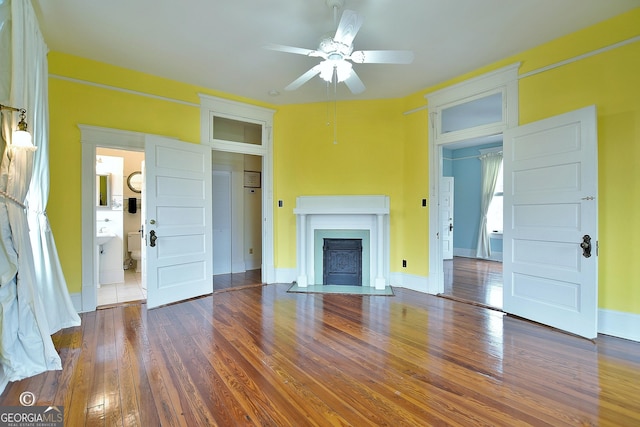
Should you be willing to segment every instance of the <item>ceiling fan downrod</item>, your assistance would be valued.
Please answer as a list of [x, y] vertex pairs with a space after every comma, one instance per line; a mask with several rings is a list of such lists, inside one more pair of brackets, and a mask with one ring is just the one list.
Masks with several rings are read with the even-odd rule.
[[336, 26], [338, 21], [338, 10], [343, 8], [344, 6], [344, 0], [326, 0], [326, 2], [327, 6], [333, 10], [334, 26]]

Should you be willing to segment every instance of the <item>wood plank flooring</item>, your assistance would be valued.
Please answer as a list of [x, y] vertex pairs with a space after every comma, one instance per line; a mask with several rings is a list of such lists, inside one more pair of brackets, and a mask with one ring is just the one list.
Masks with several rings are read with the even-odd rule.
[[36, 395], [38, 405], [64, 405], [66, 426], [412, 426], [445, 425], [470, 426], [563, 425], [640, 426], [640, 344], [601, 335], [594, 343], [488, 309], [395, 287], [393, 297], [287, 293], [288, 283], [223, 292], [149, 311], [144, 304], [127, 304], [83, 314], [81, 326], [60, 331], [53, 338], [63, 362], [63, 369], [9, 384], [0, 399], [0, 405], [18, 405], [20, 392], [29, 391]]
[[501, 310], [503, 302], [503, 276], [502, 263], [498, 262], [472, 258], [455, 257], [451, 260], [445, 260], [443, 264], [444, 268], [444, 291], [442, 296], [460, 301], [473, 303], [480, 306], [489, 307]]
[[261, 269], [254, 270], [250, 270], [240, 273], [227, 274], [213, 275], [213, 287], [214, 293], [230, 290], [234, 290], [246, 287], [259, 286], [261, 285]]

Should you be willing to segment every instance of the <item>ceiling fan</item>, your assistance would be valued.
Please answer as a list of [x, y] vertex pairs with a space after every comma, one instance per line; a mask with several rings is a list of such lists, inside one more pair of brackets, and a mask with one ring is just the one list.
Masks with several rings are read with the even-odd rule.
[[[363, 22], [363, 18], [354, 11], [350, 10], [344, 10], [334, 36], [326, 36], [320, 42], [319, 46], [316, 50], [273, 44], [267, 45], [266, 49], [320, 58], [321, 62], [303, 74], [287, 86], [285, 90], [290, 91], [295, 90], [314, 77], [319, 74], [322, 79], [329, 83], [344, 82], [353, 94], [358, 94], [365, 90], [364, 84], [353, 69], [352, 63], [402, 64], [408, 64], [413, 61], [414, 55], [412, 51], [402, 50], [364, 50], [354, 51], [353, 41]], [[334, 10], [334, 24], [337, 19], [337, 12], [344, 4], [344, 0], [326, 0], [327, 5]]]

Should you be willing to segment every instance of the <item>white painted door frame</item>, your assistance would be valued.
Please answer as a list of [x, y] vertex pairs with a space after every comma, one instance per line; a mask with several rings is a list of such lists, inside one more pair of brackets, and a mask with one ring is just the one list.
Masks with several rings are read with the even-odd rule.
[[440, 229], [442, 234], [442, 242], [443, 258], [448, 260], [453, 259], [454, 211], [454, 177], [441, 177], [439, 201], [440, 205], [441, 221]]
[[100, 147], [136, 151], [144, 151], [145, 141], [145, 134], [86, 125], [79, 125], [81, 132], [82, 155], [81, 174], [81, 200], [82, 220], [81, 224], [82, 262], [82, 270], [81, 307], [75, 307], [81, 312], [95, 311], [97, 304], [97, 278], [98, 274], [96, 232], [95, 190], [96, 156], [96, 148]]
[[[444, 292], [443, 252], [440, 231], [441, 222], [440, 215], [439, 199], [440, 183], [443, 169], [442, 148], [466, 140], [486, 138], [502, 133], [504, 129], [518, 126], [518, 69], [521, 64], [517, 63], [426, 95], [429, 111], [430, 180], [429, 227], [429, 275], [426, 291], [431, 294], [438, 294]], [[438, 120], [443, 109], [458, 104], [462, 104], [479, 96], [499, 92], [503, 93], [503, 119], [501, 123], [446, 133], [440, 133]]]
[[[82, 283], [80, 300], [82, 305], [76, 308], [80, 312], [95, 311], [97, 304], [97, 273], [96, 256], [97, 250], [96, 237], [96, 219], [94, 206], [95, 198], [95, 168], [96, 148], [101, 147], [135, 151], [144, 151], [146, 134], [142, 133], [80, 124], [82, 152], [81, 157], [81, 207], [82, 211], [81, 234], [82, 253], [81, 258], [82, 269], [81, 278]], [[272, 146], [270, 142], [261, 151], [246, 153], [262, 156], [263, 162], [262, 178], [263, 184], [262, 201], [263, 213], [262, 232], [263, 236], [262, 253], [263, 258], [262, 265], [263, 283], [275, 283], [273, 212], [273, 197]], [[268, 128], [268, 138], [271, 134], [271, 128]], [[234, 151], [229, 148], [225, 151]]]
[[[215, 151], [261, 156], [262, 160], [262, 243], [262, 283], [276, 283], [276, 277], [274, 250], [274, 207], [273, 184], [273, 146], [272, 135], [274, 110], [217, 97], [200, 94], [201, 108], [201, 143], [209, 145], [214, 151], [214, 163], [215, 161]], [[262, 139], [260, 145], [214, 139], [213, 134], [213, 116], [229, 118], [234, 120], [262, 125]]]

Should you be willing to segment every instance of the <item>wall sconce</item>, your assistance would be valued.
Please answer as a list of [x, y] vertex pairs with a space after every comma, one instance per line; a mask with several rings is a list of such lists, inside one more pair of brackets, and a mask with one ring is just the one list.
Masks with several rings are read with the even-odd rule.
[[26, 116], [26, 110], [23, 108], [17, 108], [4, 105], [0, 104], [0, 111], [7, 110], [21, 113], [20, 114], [20, 119], [15, 130], [12, 135], [11, 146], [29, 147], [33, 146], [31, 135], [28, 131], [27, 124], [25, 120]]

